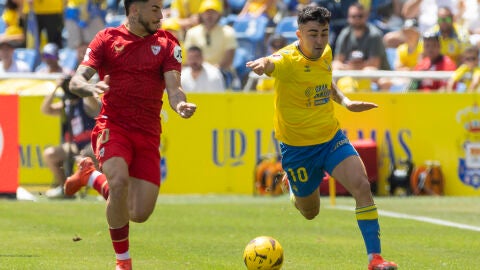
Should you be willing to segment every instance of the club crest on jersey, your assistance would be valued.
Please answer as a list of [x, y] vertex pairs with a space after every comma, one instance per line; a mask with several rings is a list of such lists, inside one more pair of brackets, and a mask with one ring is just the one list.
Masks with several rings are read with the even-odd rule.
[[125, 46], [124, 45], [114, 44], [114, 49], [117, 54], [121, 53], [124, 49]]
[[152, 44], [151, 49], [154, 55], [158, 55], [159, 51], [160, 53], [161, 47], [157, 45], [153, 45]]

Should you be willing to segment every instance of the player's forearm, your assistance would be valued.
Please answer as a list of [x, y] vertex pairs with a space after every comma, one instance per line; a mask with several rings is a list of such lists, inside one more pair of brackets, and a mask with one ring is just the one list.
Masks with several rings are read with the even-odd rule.
[[332, 82], [331, 96], [334, 101], [343, 106], [346, 106], [347, 103], [350, 102], [350, 101], [336, 85], [336, 84]]
[[173, 92], [175, 93], [169, 93], [168, 97], [169, 103], [171, 107], [175, 112], [179, 113], [178, 106], [180, 104], [186, 102], [186, 96], [184, 92], [179, 89], [179, 90]]
[[95, 70], [92, 69], [84, 66], [80, 66], [77, 70], [75, 74], [72, 78], [69, 85], [69, 90], [73, 93], [81, 97], [85, 97], [92, 96], [94, 92], [95, 94], [96, 85], [91, 83], [89, 83], [90, 78], [95, 74]]

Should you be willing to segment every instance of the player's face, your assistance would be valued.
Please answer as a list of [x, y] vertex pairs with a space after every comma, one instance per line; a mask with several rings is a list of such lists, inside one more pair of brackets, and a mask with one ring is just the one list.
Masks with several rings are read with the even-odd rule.
[[301, 50], [303, 54], [309, 58], [316, 59], [322, 56], [324, 50], [328, 43], [329, 39], [329, 24], [321, 24], [315, 21], [310, 21], [305, 24], [299, 25], [299, 30], [297, 30], [297, 36], [299, 40], [299, 45]]
[[142, 26], [144, 31], [150, 34], [154, 34], [161, 26], [161, 20], [163, 16], [162, 12], [163, 2], [162, 0], [150, 0], [145, 3], [142, 3], [139, 8], [138, 19], [138, 23]]

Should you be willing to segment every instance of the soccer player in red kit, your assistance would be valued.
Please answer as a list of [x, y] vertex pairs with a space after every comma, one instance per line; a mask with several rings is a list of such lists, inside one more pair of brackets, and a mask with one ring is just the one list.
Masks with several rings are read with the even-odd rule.
[[[160, 158], [159, 149], [161, 129], [160, 120], [160, 113], [162, 106], [162, 97], [166, 88], [170, 106], [183, 118], [190, 118], [196, 110], [196, 105], [188, 102], [180, 84], [181, 50], [177, 40], [166, 31], [160, 30], [163, 4], [162, 0], [124, 0], [127, 19], [126, 23], [116, 28], [107, 28], [99, 32], [89, 46], [82, 63], [78, 68], [70, 83], [70, 90], [81, 97], [102, 95], [102, 109], [96, 120], [96, 125], [92, 133], [92, 145], [103, 172], [95, 171], [93, 164], [88, 158], [81, 161], [78, 172], [68, 179], [65, 184], [65, 194], [73, 194], [86, 185], [92, 186], [107, 199], [106, 214], [113, 246], [116, 254], [116, 269], [131, 269], [131, 261], [129, 253], [129, 221], [144, 223], [153, 212], [159, 192], [160, 180]], [[88, 82], [96, 72], [102, 80], [94, 84]]]

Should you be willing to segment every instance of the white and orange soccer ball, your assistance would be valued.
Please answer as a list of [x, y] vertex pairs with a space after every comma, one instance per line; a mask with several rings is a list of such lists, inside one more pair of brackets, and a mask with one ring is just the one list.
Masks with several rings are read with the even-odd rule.
[[250, 241], [245, 248], [243, 255], [244, 262], [248, 270], [277, 270], [281, 269], [283, 262], [284, 255], [283, 254], [283, 249], [279, 242], [275, 239], [269, 236], [259, 236]]

